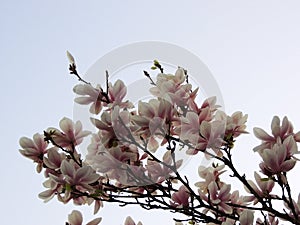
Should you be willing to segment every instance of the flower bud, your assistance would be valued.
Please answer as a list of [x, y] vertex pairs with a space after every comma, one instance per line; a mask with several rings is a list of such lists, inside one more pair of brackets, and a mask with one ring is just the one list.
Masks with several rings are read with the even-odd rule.
[[68, 50], [67, 52], [67, 57], [69, 61], [70, 64], [75, 64], [75, 59], [74, 58]]

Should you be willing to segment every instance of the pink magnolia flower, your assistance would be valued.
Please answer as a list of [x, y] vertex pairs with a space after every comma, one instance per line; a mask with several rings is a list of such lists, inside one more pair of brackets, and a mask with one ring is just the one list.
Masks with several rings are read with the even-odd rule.
[[215, 113], [220, 106], [215, 104], [217, 103], [217, 98], [214, 96], [213, 96], [206, 99], [205, 99], [200, 108], [199, 108], [197, 104], [195, 103], [190, 106], [193, 112], [194, 111], [196, 113], [202, 118], [201, 121], [205, 120], [207, 121], [211, 121], [214, 117]]
[[[249, 205], [255, 198], [252, 194], [252, 196], [243, 196], [241, 195], [240, 197], [239, 191], [235, 190], [237, 191], [233, 191], [231, 195], [231, 200], [230, 198], [231, 203], [236, 205], [245, 206]], [[244, 208], [234, 207], [234, 211], [238, 213], [240, 213], [244, 211]]]
[[173, 207], [180, 208], [188, 207], [189, 205], [189, 201], [190, 195], [186, 187], [182, 185], [177, 192], [174, 192], [171, 197], [172, 201], [170, 202]]
[[166, 140], [165, 141], [164, 136], [169, 133], [169, 127], [172, 133], [172, 122], [177, 120], [175, 115], [176, 111], [173, 106], [169, 102], [162, 99], [159, 100], [155, 99], [151, 99], [148, 103], [140, 101], [138, 107], [138, 114], [132, 116], [132, 122], [138, 127], [135, 131], [136, 136], [139, 137], [141, 136], [143, 139], [148, 141], [148, 148], [152, 151], [156, 151], [159, 146], [158, 142], [156, 138], [164, 139], [163, 140], [161, 144], [164, 144]]
[[[231, 185], [225, 184], [220, 188], [218, 187], [216, 182], [211, 182], [208, 186], [207, 193], [208, 191], [209, 195], [209, 198], [206, 193], [206, 192], [204, 192], [199, 189], [198, 190], [199, 196], [204, 200], [210, 204], [214, 206], [218, 206], [218, 209], [226, 213], [232, 214], [231, 213], [233, 212], [233, 208], [229, 205], [226, 203], [229, 203], [231, 198], [230, 189], [231, 189]], [[206, 212], [208, 212], [207, 209]]]
[[262, 129], [260, 128], [253, 128], [254, 134], [258, 139], [262, 140], [262, 144], [261, 144], [257, 146], [253, 149], [256, 153], [256, 151], [260, 152], [264, 150], [265, 149], [271, 149], [274, 144], [277, 143], [281, 143], [287, 138], [291, 135], [296, 142], [300, 142], [300, 132], [295, 133], [294, 135], [293, 128], [293, 127], [291, 123], [287, 118], [288, 117], [284, 117], [281, 126], [280, 124], [280, 120], [278, 116], [274, 116], [271, 125], [272, 134], [273, 136], [270, 135]]
[[[208, 153], [207, 149], [212, 149], [216, 155], [220, 156], [221, 153], [220, 150], [221, 147], [224, 143], [223, 137], [225, 132], [225, 126], [224, 121], [212, 121], [210, 122], [204, 121], [200, 124], [195, 122], [191, 117], [186, 117], [193, 120], [187, 122], [187, 126], [183, 125], [183, 129], [181, 132], [180, 138], [184, 141], [191, 143], [194, 147], [187, 149], [187, 154], [196, 154], [201, 151]], [[214, 153], [209, 153], [212, 154]]]
[[60, 184], [55, 181], [54, 181], [51, 177], [44, 182], [43, 181], [43, 186], [48, 189], [42, 192], [38, 195], [39, 197], [40, 198], [46, 202], [50, 201], [57, 193], [62, 193], [64, 188], [62, 184]]
[[[262, 197], [267, 197], [271, 196], [271, 193], [275, 184], [275, 183], [273, 180], [269, 179], [262, 179], [262, 177], [256, 172], [254, 173], [256, 184], [251, 180], [249, 180], [247, 181], [257, 194]], [[248, 193], [251, 193], [249, 189], [245, 187], [245, 188]], [[257, 203], [257, 199], [254, 203], [256, 204]]]
[[246, 115], [241, 114], [243, 113], [238, 111], [238, 112], [233, 113], [231, 116], [226, 115], [223, 111], [217, 111], [215, 116], [216, 120], [225, 121], [226, 121], [226, 125], [225, 134], [226, 138], [228, 136], [236, 138], [237, 137], [241, 134], [249, 132], [245, 131], [246, 127], [245, 123], [246, 123], [248, 117], [247, 113]]
[[273, 145], [271, 149], [264, 149], [260, 154], [263, 160], [263, 162], [259, 165], [261, 169], [261, 170], [265, 175], [270, 176], [281, 173], [282, 172], [287, 172], [293, 168], [295, 166], [296, 160], [287, 158], [288, 153], [287, 148], [284, 144], [277, 144], [277, 143]]
[[140, 222], [137, 223], [139, 224], [136, 224], [130, 216], [128, 216], [125, 221], [124, 225], [141, 225], [143, 224]]
[[44, 183], [44, 187], [49, 188], [38, 195], [38, 196], [48, 202], [56, 193], [59, 201], [66, 203], [74, 197], [74, 202], [85, 204], [88, 200], [85, 196], [84, 199], [75, 199], [79, 196], [73, 196], [72, 191], [76, 190], [84, 192], [88, 191], [93, 192], [94, 188], [90, 185], [97, 181], [100, 177], [90, 166], [84, 165], [81, 167], [77, 165], [74, 161], [69, 161], [65, 159], [62, 162], [60, 168], [60, 173], [55, 174], [53, 173], [49, 173], [49, 179]]
[[90, 112], [93, 114], [99, 114], [103, 107], [104, 106], [106, 106], [109, 100], [103, 95], [103, 90], [98, 84], [96, 88], [89, 84], [77, 84], [73, 89], [73, 91], [77, 94], [82, 96], [75, 98], [75, 102], [82, 105], [86, 105], [91, 104], [90, 108]]
[[83, 166], [78, 168], [75, 163], [72, 163], [66, 160], [64, 160], [61, 164], [60, 168], [61, 172], [64, 177], [64, 181], [68, 184], [77, 188], [78, 189], [83, 189], [88, 190], [92, 189], [90, 185], [98, 180], [100, 176], [93, 170], [90, 166], [84, 165]]
[[110, 101], [110, 102], [108, 105], [109, 108], [112, 108], [117, 105], [118, 106], [121, 108], [127, 108], [125, 109], [132, 108], [133, 108], [133, 104], [127, 100], [128, 101], [123, 102], [123, 100], [127, 92], [127, 89], [122, 80], [117, 80], [114, 84], [113, 86], [112, 83], [109, 83], [108, 86], [108, 93]]
[[186, 76], [183, 68], [178, 68], [174, 75], [170, 74], [161, 74], [161, 73], [157, 75], [157, 79], [156, 86], [151, 88], [150, 87], [150, 92], [155, 96], [165, 100], [175, 105], [175, 104], [179, 107], [183, 107], [187, 105], [188, 99], [191, 97], [190, 92], [192, 88], [191, 84], [182, 84], [185, 80]]
[[95, 118], [91, 118], [92, 123], [99, 129], [98, 133], [100, 142], [106, 147], [109, 148], [125, 144], [133, 137], [140, 141], [140, 137], [134, 137], [133, 131], [137, 129], [132, 123], [132, 115], [129, 111], [125, 110], [121, 110], [120, 106], [115, 106], [111, 111], [107, 111], [103, 112], [101, 116], [101, 121]]
[[201, 166], [199, 166], [198, 171], [199, 176], [204, 179], [204, 181], [196, 182], [195, 184], [202, 192], [207, 193], [208, 187], [208, 185], [212, 182], [216, 182], [220, 188], [224, 183], [220, 181], [220, 175], [224, 173], [226, 171], [222, 169], [226, 168], [225, 167], [225, 165], [214, 165], [212, 166], [207, 167]]
[[[77, 211], [78, 210], [74, 210], [70, 213], [72, 214], [69, 214], [68, 219], [68, 223], [67, 221], [66, 225], [82, 225], [83, 219], [81, 212]], [[85, 225], [97, 225], [101, 222], [102, 218], [97, 218], [95, 219], [94, 219]]]
[[44, 141], [44, 136], [40, 134], [36, 133], [33, 137], [33, 139], [30, 139], [26, 137], [22, 137], [19, 141], [20, 146], [24, 149], [22, 149], [19, 150], [22, 155], [32, 160], [37, 163], [38, 163], [37, 168], [37, 172], [41, 172], [43, 166], [43, 162], [44, 156], [47, 152], [48, 151], [47, 149], [48, 145], [47, 142]]
[[48, 131], [50, 134], [53, 133], [51, 136], [56, 144], [60, 146], [61, 147], [66, 147], [74, 151], [74, 147], [78, 145], [82, 142], [84, 137], [88, 136], [91, 132], [89, 131], [83, 131], [82, 129], [82, 125], [80, 121], [78, 121], [75, 123], [70, 119], [65, 117], [60, 121], [59, 125], [61, 129], [61, 131], [55, 128], [48, 128]]
[[47, 157], [44, 158], [44, 162], [47, 167], [51, 169], [55, 170], [59, 168], [60, 168], [62, 161], [67, 157], [65, 153], [59, 153], [57, 149], [58, 148], [52, 148], [54, 149], [49, 149], [47, 153]]

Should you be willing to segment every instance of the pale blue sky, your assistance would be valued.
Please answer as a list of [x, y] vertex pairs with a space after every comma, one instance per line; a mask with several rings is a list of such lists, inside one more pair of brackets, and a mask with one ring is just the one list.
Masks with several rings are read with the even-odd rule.
[[[45, 205], [36, 195], [44, 189], [41, 185], [44, 177], [34, 173], [34, 164], [19, 155], [18, 139], [22, 136], [31, 136], [36, 132], [40, 132], [49, 126], [56, 126], [63, 116], [73, 117], [73, 98], [72, 87], [77, 81], [68, 76], [66, 50], [70, 50], [76, 58], [80, 71], [85, 72], [99, 57], [120, 46], [134, 42], [149, 40], [162, 41], [178, 45], [196, 54], [207, 65], [221, 88], [227, 113], [239, 110], [249, 114], [249, 132], [255, 126], [265, 127], [268, 131], [272, 115], [287, 116], [294, 122], [295, 130], [300, 130], [299, 84], [300, 80], [300, 1], [259, 0], [247, 1], [233, 0], [219, 1], [211, 0], [177, 1], [136, 1], [67, 1], [63, 0], [41, 1], [36, 0], [20, 1], [6, 1], [1, 0], [0, 5], [0, 62], [2, 86], [0, 97], [2, 105], [0, 138], [2, 142], [2, 156], [0, 160], [1, 191], [2, 195], [1, 220], [2, 224], [10, 224], [21, 225], [26, 224], [39, 225], [64, 224], [68, 213], [74, 208], [71, 204], [65, 206], [53, 200]], [[143, 224], [164, 223], [173, 215], [166, 216], [162, 214], [106, 207], [98, 215], [103, 217], [103, 225], [122, 224], [127, 214], [132, 214], [135, 220], [143, 220]], [[251, 134], [239, 139], [236, 149], [236, 159], [240, 167], [249, 172], [249, 177], [253, 178], [251, 170], [257, 168], [258, 156], [253, 154], [251, 149], [258, 143]], [[91, 218], [91, 210], [87, 209], [86, 219]], [[295, 170], [299, 172], [299, 164]]]

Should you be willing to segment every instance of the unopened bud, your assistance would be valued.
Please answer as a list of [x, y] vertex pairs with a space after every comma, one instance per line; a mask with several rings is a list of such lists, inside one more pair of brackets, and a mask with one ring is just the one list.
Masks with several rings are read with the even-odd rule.
[[75, 64], [75, 59], [74, 58], [68, 50], [67, 52], [67, 57], [69, 61], [70, 64]]

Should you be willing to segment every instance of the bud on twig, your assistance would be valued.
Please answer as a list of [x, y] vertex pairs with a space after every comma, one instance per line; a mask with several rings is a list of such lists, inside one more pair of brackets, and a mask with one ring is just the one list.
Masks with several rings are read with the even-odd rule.
[[70, 64], [75, 64], [75, 59], [74, 58], [68, 50], [67, 52], [67, 57], [69, 61]]

